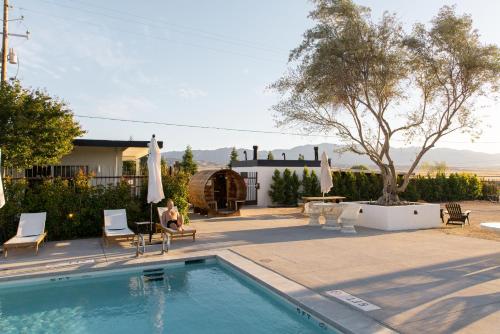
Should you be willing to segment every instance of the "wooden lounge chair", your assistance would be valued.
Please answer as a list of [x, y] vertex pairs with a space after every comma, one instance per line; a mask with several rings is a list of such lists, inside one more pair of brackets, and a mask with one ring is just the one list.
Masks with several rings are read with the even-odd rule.
[[16, 235], [8, 241], [4, 243], [3, 248], [4, 256], [7, 257], [9, 249], [23, 247], [35, 247], [35, 255], [38, 254], [39, 245], [44, 241], [47, 234], [45, 231], [46, 211], [41, 213], [22, 213], [20, 219]]
[[[167, 209], [166, 207], [159, 207], [157, 208], [160, 221], [160, 223], [156, 223], [157, 230], [163, 231], [164, 232], [168, 235], [170, 240], [186, 237], [192, 237], [193, 241], [195, 241], [196, 235], [196, 229], [189, 227], [184, 226], [184, 230], [182, 231], [177, 230], [169, 228], [161, 224], [161, 219], [161, 218], [163, 214]], [[174, 209], [177, 210], [176, 206]]]
[[133, 231], [128, 228], [126, 213], [126, 209], [119, 209], [115, 210], [104, 210], [104, 220], [103, 235], [104, 243], [107, 244], [109, 240], [126, 239], [134, 239], [135, 235]]
[[446, 221], [445, 225], [449, 224], [453, 224], [460, 225], [463, 227], [466, 223], [470, 225], [470, 221], [469, 216], [471, 212], [470, 210], [463, 212], [462, 211], [460, 204], [456, 203], [449, 203], [445, 205], [447, 211], [448, 217], [447, 221]]

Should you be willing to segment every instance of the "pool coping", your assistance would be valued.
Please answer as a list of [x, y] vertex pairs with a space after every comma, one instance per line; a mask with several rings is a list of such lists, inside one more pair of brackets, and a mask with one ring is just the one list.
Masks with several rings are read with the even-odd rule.
[[112, 263], [105, 267], [81, 267], [75, 268], [65, 267], [60, 270], [47, 270], [36, 273], [26, 273], [0, 277], [0, 283], [29, 282], [37, 281], [49, 277], [58, 276], [60, 280], [73, 276], [104, 272], [115, 272], [124, 271], [136, 268], [146, 268], [161, 265], [174, 264], [187, 261], [214, 259], [252, 279], [275, 294], [301, 309], [304, 315], [311, 316], [320, 320], [344, 333], [397, 333], [396, 331], [357, 310], [350, 307], [345, 304], [326, 297], [308, 288], [256, 263], [245, 257], [227, 249], [212, 252], [208, 254], [189, 256], [179, 256], [174, 258], [124, 264]]
[[253, 261], [230, 250], [222, 250], [215, 255], [221, 261], [228, 264], [233, 268], [245, 274], [265, 287], [311, 314], [312, 316], [321, 320], [344, 333], [397, 333], [396, 331], [368, 316], [344, 304], [323, 296], [312, 290], [281, 275], [258, 264]]

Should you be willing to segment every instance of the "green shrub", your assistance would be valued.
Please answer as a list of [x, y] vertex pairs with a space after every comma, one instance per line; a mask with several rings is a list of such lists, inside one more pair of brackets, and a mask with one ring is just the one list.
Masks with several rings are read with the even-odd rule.
[[369, 179], [367, 175], [363, 172], [362, 172], [354, 174], [356, 178], [357, 196], [357, 200], [360, 200], [370, 198]]
[[271, 198], [272, 202], [276, 204], [284, 204], [284, 181], [279, 170], [277, 169], [276, 168], [272, 177], [272, 182], [270, 186], [270, 189], [268, 193]]
[[[91, 186], [91, 180], [83, 176], [79, 176], [70, 181], [61, 179], [47, 180], [42, 180], [35, 182], [5, 180], [6, 205], [0, 209], [0, 243], [15, 235], [21, 212], [47, 212], [46, 228], [49, 240], [65, 240], [78, 238], [97, 237], [102, 235], [103, 209], [126, 209], [128, 222], [149, 220], [150, 216], [149, 206], [146, 202], [147, 186], [147, 179], [143, 179], [144, 185], [137, 195], [126, 181], [121, 181], [114, 185], [102, 186]], [[186, 214], [188, 209], [187, 194], [187, 177], [184, 173], [171, 176], [163, 175], [163, 185], [166, 198], [172, 198], [182, 214]], [[163, 201], [157, 205], [165, 205]]]
[[301, 185], [302, 190], [301, 191], [301, 196], [309, 196], [310, 185], [311, 179], [310, 181], [310, 176], [309, 169], [306, 167], [304, 167], [302, 176]]
[[309, 196], [319, 196], [321, 195], [321, 191], [320, 182], [314, 170], [312, 171], [311, 172], [309, 182], [309, 187], [308, 192]]
[[369, 198], [364, 199], [366, 200], [375, 200], [379, 198], [382, 194], [382, 178], [380, 174], [372, 173], [371, 172], [368, 178], [369, 178], [369, 182], [370, 194]]
[[359, 200], [358, 191], [356, 182], [356, 178], [354, 173], [350, 171], [349, 171], [344, 174], [344, 190], [345, 192], [343, 196], [345, 196], [349, 201]]
[[280, 204], [291, 205], [292, 205], [296, 196], [293, 192], [292, 175], [291, 171], [288, 168], [284, 170], [283, 175], [283, 202]]
[[283, 173], [283, 201], [281, 204], [296, 206], [298, 202], [300, 182], [298, 176], [294, 170], [293, 174], [289, 169], [285, 169]]
[[500, 192], [498, 187], [496, 183], [492, 181], [483, 181], [482, 186], [482, 196], [481, 194], [482, 199], [489, 199], [492, 197], [499, 196]]
[[302, 182], [295, 171], [292, 173], [289, 169], [285, 169], [282, 176], [280, 171], [276, 169], [272, 177], [272, 181], [269, 192], [268, 192], [274, 205], [289, 205], [294, 206], [298, 204], [298, 198], [301, 196], [312, 196], [309, 194], [319, 191], [319, 182], [314, 172], [310, 174], [307, 168], [304, 168], [302, 178]]
[[[438, 173], [434, 176], [429, 175], [425, 176], [418, 175], [410, 180], [406, 190], [401, 194], [399, 198], [409, 201], [423, 200], [429, 202], [440, 202], [466, 200], [486, 199], [490, 196], [498, 195], [498, 189], [495, 184], [482, 181], [475, 175], [453, 173], [448, 176], [442, 173]], [[295, 205], [299, 196], [321, 196], [320, 183], [314, 171], [310, 172], [306, 166], [302, 174], [302, 178], [300, 182], [296, 173], [291, 173], [288, 169], [284, 171], [282, 178], [280, 171], [275, 170], [270, 192], [273, 203], [280, 205]], [[328, 195], [335, 195], [344, 196], [349, 200], [376, 200], [381, 196], [382, 188], [382, 179], [380, 175], [375, 173], [367, 174], [363, 172], [357, 173], [350, 171], [345, 172], [335, 171], [332, 175], [333, 186]], [[398, 177], [398, 183], [402, 183], [402, 178]]]
[[[497, 186], [493, 183], [480, 180], [476, 175], [470, 174], [463, 174], [453, 173], [448, 176], [442, 173], [438, 173], [434, 176], [429, 175], [425, 176], [418, 175], [411, 179], [406, 190], [400, 196], [401, 199], [412, 201], [424, 200], [430, 202], [440, 202], [466, 200], [487, 199], [489, 195], [493, 195], [498, 194]], [[352, 171], [342, 172], [336, 171], [332, 173], [333, 183], [333, 187], [329, 194], [344, 196], [351, 200], [374, 200], [380, 197], [382, 189], [381, 175], [373, 173], [368, 174], [362, 173], [353, 173]], [[398, 183], [402, 182], [402, 178], [398, 178]]]
[[297, 205], [298, 203], [298, 199], [300, 195], [299, 189], [301, 184], [298, 176], [296, 172], [294, 171], [292, 175], [291, 182], [291, 190], [292, 192], [291, 205]]

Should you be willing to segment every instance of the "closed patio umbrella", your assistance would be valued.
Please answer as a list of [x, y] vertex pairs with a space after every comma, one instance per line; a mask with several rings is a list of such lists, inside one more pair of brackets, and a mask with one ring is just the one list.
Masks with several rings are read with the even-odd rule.
[[2, 176], [1, 159], [1, 149], [0, 151], [0, 208], [4, 206], [5, 204], [5, 199], [3, 187], [2, 180]]
[[321, 168], [320, 185], [321, 191], [324, 198], [324, 194], [329, 192], [330, 190], [333, 186], [332, 177], [329, 164], [328, 163], [328, 158], [326, 152], [322, 152], [321, 163]]
[[151, 244], [153, 228], [152, 215], [152, 203], [157, 203], [165, 198], [163, 190], [162, 182], [161, 177], [161, 156], [160, 149], [155, 138], [154, 134], [149, 145], [149, 151], [147, 163], [148, 167], [148, 187], [147, 202], [150, 203], [150, 235], [149, 240]]

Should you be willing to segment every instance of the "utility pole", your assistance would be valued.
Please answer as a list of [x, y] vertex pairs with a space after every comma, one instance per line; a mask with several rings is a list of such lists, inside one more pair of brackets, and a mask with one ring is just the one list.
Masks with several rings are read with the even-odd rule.
[[8, 21], [24, 21], [24, 15], [19, 18], [9, 20], [8, 17], [9, 5], [8, 0], [3, 0], [3, 23], [2, 38], [1, 61], [1, 74], [0, 83], [7, 82], [7, 61], [11, 64], [17, 64], [19, 69], [19, 65], [18, 58], [13, 48], [8, 49], [8, 36], [19, 37], [29, 39], [30, 32], [26, 30], [26, 34], [8, 33]]
[[4, 0], [3, 13], [3, 18], [2, 51], [2, 62], [1, 75], [1, 79], [0, 83], [6, 82], [7, 80], [7, 66], [8, 44], [8, 11], [9, 7], [8, 0]]

